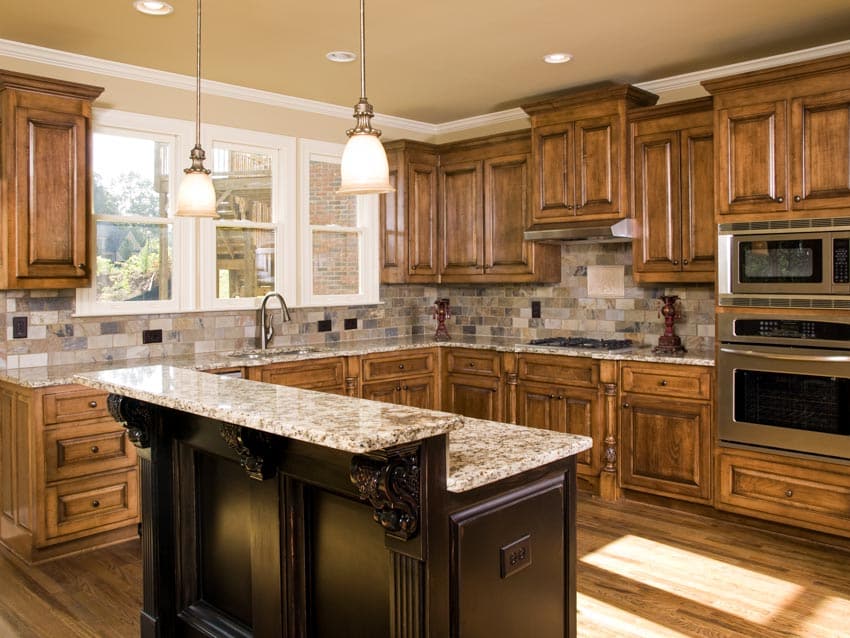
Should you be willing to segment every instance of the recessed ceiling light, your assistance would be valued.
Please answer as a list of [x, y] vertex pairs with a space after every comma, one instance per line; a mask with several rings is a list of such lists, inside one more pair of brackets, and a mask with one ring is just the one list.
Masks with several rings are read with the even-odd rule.
[[573, 56], [568, 53], [559, 52], [555, 53], [546, 54], [543, 58], [544, 62], [551, 64], [559, 64], [569, 62]]
[[331, 51], [326, 54], [326, 58], [331, 61], [343, 63], [352, 61], [356, 59], [355, 53], [348, 51]]
[[145, 14], [158, 16], [167, 15], [173, 12], [173, 6], [166, 2], [151, 0], [135, 0], [133, 3], [134, 8], [138, 11]]

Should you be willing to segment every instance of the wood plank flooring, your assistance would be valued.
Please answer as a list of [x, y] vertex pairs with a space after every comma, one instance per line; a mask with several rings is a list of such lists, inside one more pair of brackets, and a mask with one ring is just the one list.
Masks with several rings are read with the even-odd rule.
[[[850, 551], [713, 519], [632, 502], [613, 504], [582, 496], [578, 510], [578, 637], [583, 638], [670, 638], [674, 637], [843, 638], [850, 636]], [[4, 638], [138, 638], [138, 612], [141, 602], [141, 569], [138, 542], [132, 542], [31, 567], [0, 550], [0, 635]]]

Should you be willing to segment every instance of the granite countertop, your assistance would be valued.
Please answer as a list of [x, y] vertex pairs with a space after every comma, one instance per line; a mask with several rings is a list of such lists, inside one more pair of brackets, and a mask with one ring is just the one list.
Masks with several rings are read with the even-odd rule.
[[636, 347], [627, 351], [598, 351], [546, 346], [533, 346], [515, 339], [495, 337], [459, 337], [448, 341], [436, 342], [429, 337], [415, 336], [375, 340], [348, 341], [322, 345], [301, 346], [293, 345], [270, 348], [266, 351], [252, 350], [237, 353], [219, 352], [148, 360], [144, 359], [119, 361], [0, 370], [0, 380], [32, 388], [72, 383], [73, 376], [78, 373], [123, 368], [130, 366], [156, 364], [206, 371], [230, 368], [262, 366], [277, 362], [313, 359], [334, 356], [351, 356], [429, 347], [461, 347], [520, 353], [538, 353], [606, 360], [639, 361], [683, 365], [714, 366], [714, 351], [697, 351], [671, 356], [653, 354], [651, 347]]

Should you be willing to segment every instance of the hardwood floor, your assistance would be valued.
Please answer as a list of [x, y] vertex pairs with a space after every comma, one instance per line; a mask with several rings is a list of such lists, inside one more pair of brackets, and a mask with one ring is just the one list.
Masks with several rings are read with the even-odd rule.
[[[632, 502], [613, 504], [582, 496], [578, 509], [578, 634], [579, 638], [680, 637], [837, 638], [850, 636], [850, 551], [730, 523]], [[141, 591], [140, 544], [136, 541], [28, 568], [4, 551], [0, 551], [0, 635], [4, 638], [137, 638]]]

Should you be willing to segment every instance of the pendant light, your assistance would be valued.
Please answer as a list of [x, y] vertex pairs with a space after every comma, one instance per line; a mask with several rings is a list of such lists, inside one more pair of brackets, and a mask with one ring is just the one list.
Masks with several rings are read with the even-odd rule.
[[176, 212], [176, 216], [194, 217], [217, 218], [216, 205], [216, 196], [209, 170], [204, 167], [205, 153], [201, 146], [200, 137], [201, 71], [201, 0], [197, 0], [196, 76], [196, 96], [195, 145], [190, 154], [191, 166], [185, 169], [178, 193]]
[[366, 194], [391, 192], [395, 190], [389, 182], [389, 173], [386, 153], [379, 139], [382, 131], [372, 128], [371, 121], [374, 114], [372, 105], [367, 101], [365, 86], [365, 17], [364, 0], [360, 0], [360, 60], [361, 92], [360, 101], [354, 106], [355, 127], [346, 131], [349, 138], [343, 152], [341, 164], [341, 183], [338, 194]]

